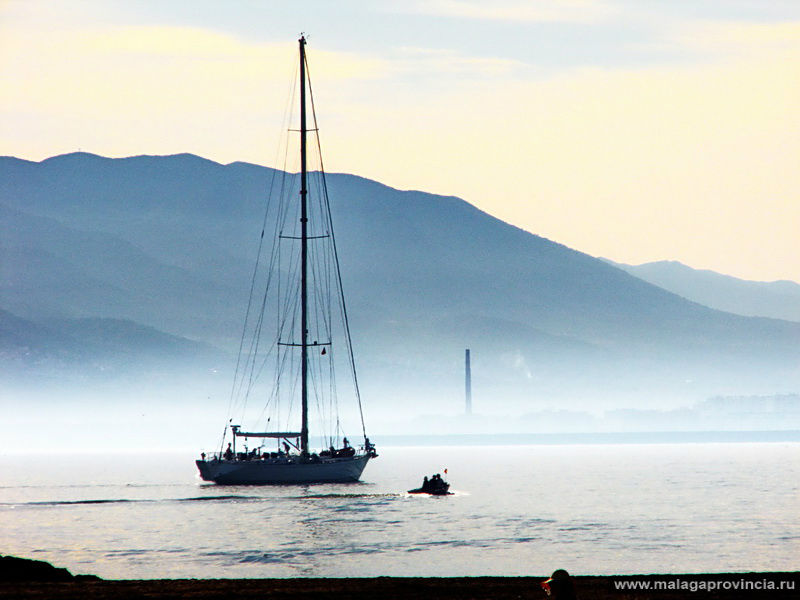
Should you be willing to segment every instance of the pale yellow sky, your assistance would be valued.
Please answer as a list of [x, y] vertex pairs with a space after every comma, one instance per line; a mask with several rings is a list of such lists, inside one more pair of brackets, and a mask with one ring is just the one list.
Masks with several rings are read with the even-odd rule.
[[[571, 57], [581, 43], [562, 39], [563, 30], [541, 29], [549, 60], [538, 59], [537, 38], [515, 39], [510, 51], [455, 43], [423, 44], [416, 35], [365, 39], [363, 53], [341, 41], [320, 22], [308, 48], [327, 170], [358, 174], [395, 187], [455, 195], [511, 223], [593, 255], [631, 263], [669, 259], [750, 279], [800, 279], [800, 20], [668, 16], [645, 37], [632, 34], [646, 28], [648, 14], [610, 2], [545, 3], [550, 9], [531, 12], [529, 4], [503, 3], [504, 12], [485, 14], [475, 2], [440, 2], [412, 7], [418, 28], [428, 23], [490, 34], [519, 15], [515, 28], [575, 27], [587, 55], [607, 53], [599, 59], [554, 60], [555, 51]], [[181, 18], [182, 14], [130, 14], [109, 9], [96, 18], [85, 18], [92, 2], [78, 3], [78, 12], [66, 10], [66, 3], [0, 3], [0, 153], [37, 160], [78, 149], [108, 156], [190, 152], [225, 163], [240, 160], [276, 166], [276, 145], [295, 60], [294, 29], [282, 37], [259, 35], [228, 25]], [[411, 18], [389, 2], [382, 13], [364, 12], [377, 24]], [[629, 26], [629, 38], [612, 47], [614, 27]]]

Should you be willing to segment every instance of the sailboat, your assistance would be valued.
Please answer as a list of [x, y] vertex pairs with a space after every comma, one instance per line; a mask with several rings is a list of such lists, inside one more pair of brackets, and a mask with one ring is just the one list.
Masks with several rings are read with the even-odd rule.
[[[319, 139], [307, 62], [305, 35], [299, 38], [299, 129], [290, 131], [299, 133], [300, 177], [277, 171], [280, 182], [270, 187], [283, 202], [269, 202], [262, 230], [231, 396], [231, 407], [252, 405], [251, 399], [262, 391], [267, 400], [254, 429], [233, 423], [230, 410], [219, 449], [207, 457], [204, 452], [196, 463], [201, 479], [219, 484], [278, 484], [344, 482], [358, 481], [369, 460], [378, 456], [375, 447], [367, 438], [338, 260], [324, 170], [320, 156], [318, 170], [309, 171], [307, 134], [317, 134], [317, 150]], [[359, 410], [350, 412], [359, 416], [364, 443], [351, 446], [338, 413], [339, 399], [335, 364], [345, 364], [352, 376], [350, 385]], [[312, 449], [309, 426], [314, 407], [316, 423], [329, 429], [314, 433], [322, 450]], [[268, 255], [264, 248], [265, 229], [273, 221], [275, 233], [272, 249]], [[270, 344], [262, 341], [262, 335], [274, 317], [276, 333]], [[307, 90], [311, 101], [312, 128], [307, 123]], [[272, 375], [266, 390], [261, 382], [267, 372]], [[339, 340], [343, 341], [343, 358], [338, 354]], [[270, 206], [277, 205], [270, 222]]]

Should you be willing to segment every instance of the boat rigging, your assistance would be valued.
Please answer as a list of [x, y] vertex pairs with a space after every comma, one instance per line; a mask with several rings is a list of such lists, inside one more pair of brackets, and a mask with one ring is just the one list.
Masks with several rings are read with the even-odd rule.
[[[359, 479], [368, 461], [378, 454], [367, 437], [333, 227], [327, 186], [320, 151], [317, 171], [309, 170], [308, 133], [313, 132], [317, 139], [316, 149], [321, 149], [306, 56], [306, 37], [299, 38], [299, 130], [300, 146], [299, 191], [285, 168], [271, 188], [283, 202], [269, 203], [262, 230], [231, 396], [231, 409], [236, 405], [244, 412], [250, 398], [263, 388], [262, 380], [271, 359], [273, 377], [262, 419], [271, 410], [262, 430], [245, 430], [229, 416], [218, 452], [195, 461], [203, 480], [226, 484], [302, 483], [354, 481]], [[353, 393], [358, 408], [363, 444], [354, 448], [345, 435], [339, 412], [335, 367], [336, 362], [344, 363], [351, 372]], [[315, 452], [309, 438], [312, 396], [318, 412], [317, 432], [327, 425], [329, 431], [323, 435], [325, 449]], [[262, 261], [264, 233], [271, 220], [275, 231], [272, 249], [267, 261]], [[275, 316], [276, 335], [266, 350], [261, 341], [268, 318]], [[300, 396], [299, 429], [279, 425], [296, 423], [295, 399]], [[334, 350], [339, 341], [344, 346], [343, 361]], [[311, 105], [312, 128], [307, 123], [307, 98]], [[267, 448], [265, 440], [276, 439], [277, 448]], [[244, 438], [244, 452], [237, 448], [237, 441]], [[317, 198], [312, 201], [311, 179]], [[249, 440], [257, 440], [252, 449], [248, 447]], [[228, 430], [232, 440], [225, 446]]]

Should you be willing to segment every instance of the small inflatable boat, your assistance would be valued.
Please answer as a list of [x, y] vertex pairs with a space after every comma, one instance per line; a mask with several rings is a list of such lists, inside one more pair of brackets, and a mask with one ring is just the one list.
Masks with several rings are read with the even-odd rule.
[[437, 474], [428, 479], [426, 476], [421, 487], [416, 489], [408, 490], [408, 494], [450, 495], [449, 489], [450, 485], [439, 476], [441, 475]]

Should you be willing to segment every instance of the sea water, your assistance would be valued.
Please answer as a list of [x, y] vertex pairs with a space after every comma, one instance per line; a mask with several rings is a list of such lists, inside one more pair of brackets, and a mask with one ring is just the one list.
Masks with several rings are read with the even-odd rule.
[[[232, 578], [285, 577], [543, 575], [561, 567], [578, 574], [604, 574], [775, 571], [800, 570], [800, 443], [712, 443], [704, 444], [632, 444], [438, 447], [382, 447], [379, 459], [369, 462], [361, 483], [293, 486], [219, 486], [198, 480], [191, 454], [138, 454], [27, 456], [21, 454], [0, 456], [0, 553], [48, 561], [77, 573], [93, 573], [105, 578]], [[446, 497], [409, 496], [406, 490], [420, 486], [422, 475], [445, 471], [454, 494]]]

